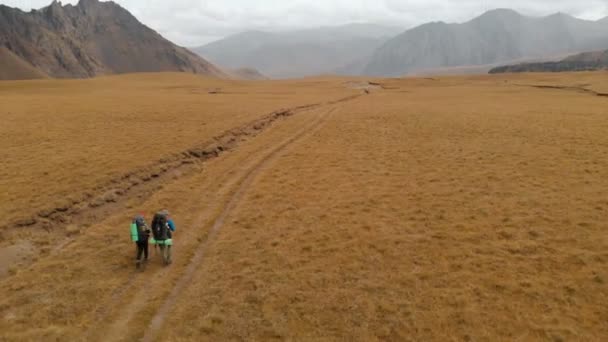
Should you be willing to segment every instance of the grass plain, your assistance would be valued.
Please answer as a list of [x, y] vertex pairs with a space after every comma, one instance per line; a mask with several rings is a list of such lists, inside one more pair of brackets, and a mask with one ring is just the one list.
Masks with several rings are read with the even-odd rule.
[[[16, 218], [79, 189], [89, 188], [165, 154], [177, 152], [280, 108], [323, 103], [278, 121], [234, 149], [198, 165], [198, 171], [169, 178], [150, 197], [129, 199], [129, 208], [119, 208], [70, 237], [62, 248], [50, 248], [0, 281], [0, 327], [6, 340], [272, 340], [341, 340], [600, 341], [608, 339], [608, 237], [608, 98], [599, 95], [608, 87], [606, 73], [595, 73], [482, 76], [376, 80], [382, 87], [370, 87], [367, 95], [350, 81], [329, 78], [273, 82], [225, 82], [180, 75], [151, 75], [104, 78], [88, 81], [41, 81], [0, 84], [0, 94], [8, 120], [0, 141], [8, 163], [3, 172], [1, 186], [10, 190], [2, 202], [3, 214]], [[135, 208], [148, 212], [168, 206], [178, 224], [174, 264], [165, 269], [154, 259], [144, 272], [136, 272], [126, 226]], [[175, 139], [159, 141], [145, 138], [159, 130], [179, 132]], [[31, 99], [48, 93], [49, 104], [33, 105]], [[94, 111], [91, 124], [80, 114]], [[97, 105], [85, 105], [84, 100], [100, 99]], [[40, 130], [40, 122], [47, 122], [53, 129]], [[90, 86], [104, 89], [86, 95]], [[332, 104], [355, 93], [361, 96]], [[201, 89], [223, 89], [217, 95]], [[25, 237], [4, 245], [28, 242]], [[53, 147], [36, 145], [45, 139]]]
[[242, 125], [274, 110], [321, 102], [348, 93], [346, 89], [335, 88], [333, 84], [313, 81], [296, 83], [287, 81], [259, 83], [220, 81], [190, 75], [166, 73], [130, 76], [107, 77], [88, 80], [52, 80], [0, 83], [0, 98], [3, 123], [0, 127], [0, 142], [3, 166], [0, 170], [0, 186], [3, 190], [0, 196], [0, 215], [10, 222], [27, 219], [34, 212], [58, 206], [132, 170], [144, 167], [171, 154], [184, 151], [225, 131]]

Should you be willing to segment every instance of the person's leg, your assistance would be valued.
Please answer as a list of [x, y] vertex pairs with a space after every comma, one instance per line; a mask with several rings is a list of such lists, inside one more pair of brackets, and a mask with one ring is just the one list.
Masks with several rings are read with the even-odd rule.
[[149, 251], [148, 253], [149, 247], [148, 241], [144, 241], [146, 242], [142, 244], [143, 246], [143, 250], [145, 259], [143, 260], [147, 261], [148, 259]]
[[136, 242], [137, 250], [136, 268], [141, 268], [142, 264], [142, 260], [143, 246], [140, 242]]
[[160, 243], [159, 245], [161, 257], [164, 264], [166, 261], [166, 247], [164, 244]]
[[138, 262], [141, 261], [141, 257], [143, 252], [143, 247], [141, 243], [139, 242], [136, 243], [137, 247], [137, 255], [136, 259]]
[[167, 262], [169, 265], [172, 261], [171, 256], [172, 246], [170, 245], [168, 246], [167, 247]]

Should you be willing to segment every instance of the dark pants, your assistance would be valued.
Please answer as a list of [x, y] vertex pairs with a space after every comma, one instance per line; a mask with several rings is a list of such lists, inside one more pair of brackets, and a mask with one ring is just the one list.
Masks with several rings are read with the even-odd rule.
[[138, 241], [137, 244], [137, 259], [138, 261], [141, 260], [142, 254], [143, 253], [146, 261], [148, 258], [148, 241], [146, 240], [144, 241]]

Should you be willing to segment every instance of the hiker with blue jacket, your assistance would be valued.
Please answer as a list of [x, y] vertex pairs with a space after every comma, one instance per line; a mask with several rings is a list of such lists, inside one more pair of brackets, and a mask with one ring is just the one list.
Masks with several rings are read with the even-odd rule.
[[170, 217], [168, 210], [162, 210], [154, 215], [152, 223], [152, 231], [154, 240], [154, 244], [158, 245], [161, 251], [162, 258], [165, 265], [168, 265], [172, 263], [171, 255], [172, 241], [172, 233], [175, 232], [176, 228], [174, 221]]

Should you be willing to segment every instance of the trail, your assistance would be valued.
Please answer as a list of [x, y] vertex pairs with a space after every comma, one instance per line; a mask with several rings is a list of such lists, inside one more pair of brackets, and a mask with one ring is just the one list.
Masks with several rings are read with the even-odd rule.
[[[182, 174], [190, 172], [193, 164], [216, 158], [225, 152], [232, 150], [238, 146], [240, 142], [256, 136], [272, 125], [276, 121], [296, 114], [302, 111], [309, 110], [344, 100], [348, 100], [350, 97], [324, 103], [308, 104], [274, 111], [241, 126], [230, 129], [223, 132], [211, 139], [174, 154], [165, 157], [149, 165], [125, 174], [119, 175], [80, 197], [56, 207], [50, 207], [36, 213], [32, 213], [31, 217], [15, 222], [7, 222], [0, 224], [0, 230], [4, 230], [8, 227], [18, 227], [21, 232], [27, 229], [33, 232], [41, 230], [52, 232], [57, 230], [68, 222], [82, 226], [85, 222], [93, 222], [118, 208], [123, 207], [128, 200], [137, 197], [145, 197], [156, 190], [159, 184], [164, 182], [170, 177], [172, 172], [179, 170]], [[70, 242], [68, 238], [65, 244]]]
[[150, 310], [150, 302], [149, 291], [136, 291], [132, 289], [143, 288], [150, 289], [151, 285], [155, 289], [154, 293], [163, 293], [164, 288], [171, 289], [160, 297], [161, 303], [150, 322], [143, 338], [144, 341], [150, 341], [155, 339], [176, 299], [191, 280], [210, 246], [215, 239], [226, 219], [241, 199], [255, 178], [268, 163], [288, 147], [305, 136], [313, 133], [341, 103], [353, 100], [363, 95], [359, 94], [327, 102], [323, 104], [294, 109], [294, 113], [317, 111], [306, 125], [278, 144], [261, 148], [260, 152], [253, 154], [239, 167], [237, 172], [225, 175], [217, 180], [221, 187], [215, 192], [218, 200], [212, 200], [209, 206], [205, 207], [195, 219], [192, 227], [202, 227], [207, 234], [206, 238], [194, 251], [186, 265], [179, 268], [180, 274], [170, 277], [171, 273], [177, 272], [176, 266], [163, 269], [154, 275], [155, 280], [144, 276], [138, 276], [136, 271], [130, 275], [126, 282], [114, 291], [111, 301], [99, 309], [95, 314], [94, 321], [85, 334], [87, 340], [121, 340], [133, 333], [129, 328], [129, 323], [144, 310]]
[[[21, 222], [0, 223], [0, 230], [4, 235], [5, 241], [20, 240], [31, 234], [39, 234], [41, 230], [50, 235], [48, 239], [56, 242], [47, 255], [54, 256], [75, 241], [78, 236], [71, 236], [65, 232], [65, 227], [69, 225], [85, 227], [106, 217], [111, 213], [125, 207], [134, 198], [144, 199], [156, 192], [160, 185], [171, 181], [175, 173], [185, 176], [199, 171], [202, 163], [218, 158], [222, 154], [233, 150], [243, 143], [253, 138], [266, 130], [276, 122], [290, 117], [299, 113], [351, 100], [361, 94], [357, 94], [324, 102], [301, 105], [289, 108], [276, 110], [243, 125], [229, 129], [208, 140], [182, 151], [172, 154], [145, 167], [120, 175], [79, 198], [58, 207], [50, 207], [37, 213], [32, 213], [31, 217]], [[25, 265], [32, 261], [22, 260]], [[7, 229], [14, 226], [19, 229]]]
[[570, 91], [601, 97], [608, 97], [608, 93], [604, 93], [595, 91], [581, 86], [565, 86], [545, 85], [519, 85], [521, 86], [534, 87], [532, 88], [542, 89], [557, 90]]
[[[127, 325], [142, 309], [147, 304], [149, 299], [147, 291], [139, 291], [134, 294], [128, 305], [119, 306], [118, 303], [125, 303], [125, 297], [129, 290], [138, 286], [149, 288], [147, 284], [150, 278], [142, 277], [137, 277], [139, 272], [134, 270], [129, 277], [125, 284], [119, 288], [115, 289], [111, 302], [99, 310], [94, 318], [96, 322], [103, 321], [109, 317], [113, 317], [109, 329], [103, 329], [105, 335], [101, 336], [96, 335], [100, 327], [95, 325], [91, 326], [86, 334], [88, 340], [118, 341], [125, 338], [124, 332], [127, 330]], [[216, 191], [217, 197], [210, 201], [210, 205], [204, 208], [194, 221], [192, 227], [205, 226], [205, 222], [211, 222], [215, 213], [219, 212], [226, 206], [229, 199], [224, 198], [234, 191], [233, 189], [238, 186], [247, 173], [258, 163], [259, 159], [247, 160], [243, 166], [239, 171], [233, 174], [227, 174], [216, 180], [222, 186]], [[156, 279], [167, 280], [166, 276], [175, 271], [175, 263], [172, 267], [164, 268], [155, 275]], [[151, 250], [151, 259], [154, 260], [153, 255], [156, 253]], [[115, 310], [119, 312], [111, 312]]]
[[154, 341], [166, 318], [171, 310], [179, 295], [191, 280], [198, 266], [201, 262], [210, 246], [221, 229], [225, 220], [237, 206], [256, 177], [267, 164], [277, 157], [288, 147], [305, 136], [313, 134], [336, 108], [332, 108], [320, 115], [311, 124], [304, 127], [293, 136], [287, 139], [273, 149], [266, 155], [252, 168], [247, 172], [238, 186], [238, 189], [231, 196], [227, 204], [219, 215], [212, 224], [210, 232], [206, 241], [200, 245], [187, 267], [184, 273], [172, 289], [170, 293], [152, 319], [142, 341], [147, 342]]

